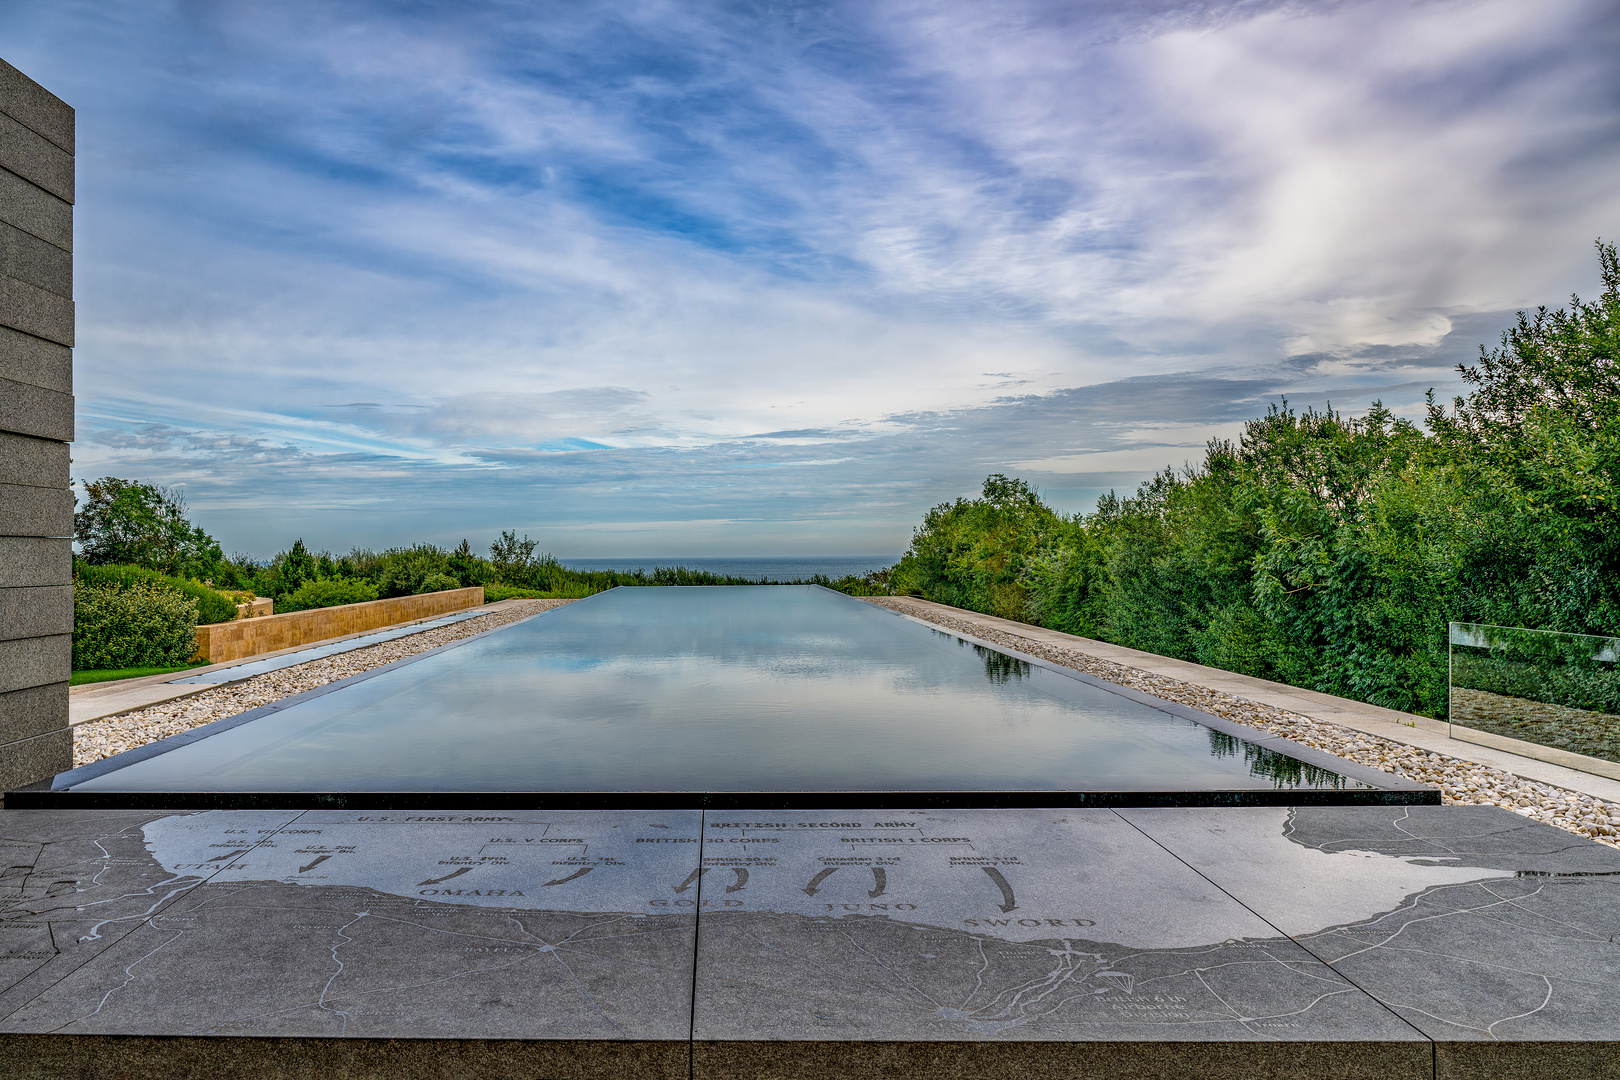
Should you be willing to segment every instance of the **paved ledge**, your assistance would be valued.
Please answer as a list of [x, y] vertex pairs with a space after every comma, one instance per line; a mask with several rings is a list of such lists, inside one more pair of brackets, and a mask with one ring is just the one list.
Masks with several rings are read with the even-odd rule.
[[1581, 757], [1481, 732], [1472, 732], [1467, 740], [1452, 737], [1446, 722], [1179, 660], [912, 597], [902, 597], [905, 604], [953, 618], [1264, 704], [1458, 759], [1496, 768], [1527, 779], [1620, 804], [1620, 780], [1530, 756], [1527, 752], [1541, 752], [1550, 757]]
[[1620, 1076], [1613, 988], [1620, 980], [1620, 852], [1488, 806], [1074, 810], [645, 812], [0, 811], [0, 1072], [15, 1076], [280, 1077], [721, 1077], [1076, 1080], [1087, 1077], [1533, 1080]]
[[[225, 672], [270, 660], [323, 650], [333, 645], [446, 618], [442, 613], [271, 652], [166, 674], [72, 687], [69, 692], [69, 724], [76, 725], [195, 695], [240, 680], [231, 679], [203, 684], [183, 683], [179, 681], [219, 672]], [[449, 614], [456, 616], [497, 613], [522, 600], [507, 600]]]

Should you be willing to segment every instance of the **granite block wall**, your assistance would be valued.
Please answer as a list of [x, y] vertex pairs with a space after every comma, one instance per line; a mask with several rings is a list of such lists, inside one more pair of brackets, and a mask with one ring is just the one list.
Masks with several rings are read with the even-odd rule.
[[72, 354], [75, 315], [72, 294], [72, 228], [75, 116], [72, 108], [0, 59], [0, 793], [71, 767], [68, 697], [73, 616], [71, 550], [73, 499], [69, 487], [69, 442], [73, 437]]

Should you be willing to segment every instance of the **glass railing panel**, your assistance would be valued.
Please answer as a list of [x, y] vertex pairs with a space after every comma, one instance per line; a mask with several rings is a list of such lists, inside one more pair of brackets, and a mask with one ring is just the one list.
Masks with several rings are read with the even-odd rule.
[[1455, 622], [1449, 624], [1450, 670], [1449, 719], [1453, 738], [1479, 742], [1476, 732], [1484, 732], [1620, 764], [1620, 638]]

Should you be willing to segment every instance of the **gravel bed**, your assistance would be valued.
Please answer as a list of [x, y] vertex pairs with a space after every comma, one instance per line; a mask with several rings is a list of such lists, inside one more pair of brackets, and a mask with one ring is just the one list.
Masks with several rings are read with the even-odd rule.
[[1506, 771], [1402, 744], [1327, 722], [1002, 631], [972, 621], [947, 616], [898, 598], [868, 597], [868, 602], [1060, 664], [1109, 681], [1217, 715], [1333, 754], [1354, 762], [1441, 788], [1445, 804], [1496, 805], [1611, 846], [1620, 847], [1620, 806], [1591, 796], [1528, 780]]
[[143, 709], [81, 724], [74, 728], [74, 766], [79, 766], [165, 738], [470, 636], [491, 630], [572, 601], [566, 600], [523, 600], [490, 614], [259, 675], [249, 679]]

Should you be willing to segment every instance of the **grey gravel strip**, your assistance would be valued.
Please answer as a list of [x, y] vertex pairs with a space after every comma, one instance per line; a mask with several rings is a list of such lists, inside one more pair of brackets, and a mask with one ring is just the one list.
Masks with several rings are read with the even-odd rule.
[[1333, 754], [1341, 758], [1440, 788], [1444, 804], [1495, 805], [1611, 846], [1620, 847], [1620, 805], [1522, 778], [1506, 771], [1421, 749], [1218, 691], [1008, 633], [977, 622], [951, 617], [893, 597], [868, 597], [862, 599], [921, 620], [978, 637], [1170, 701], [1190, 706]]
[[530, 600], [511, 604], [499, 611], [269, 672], [233, 684], [139, 710], [83, 723], [74, 728], [74, 763], [76, 767], [220, 720], [427, 650], [494, 629], [572, 601], [566, 600]]

